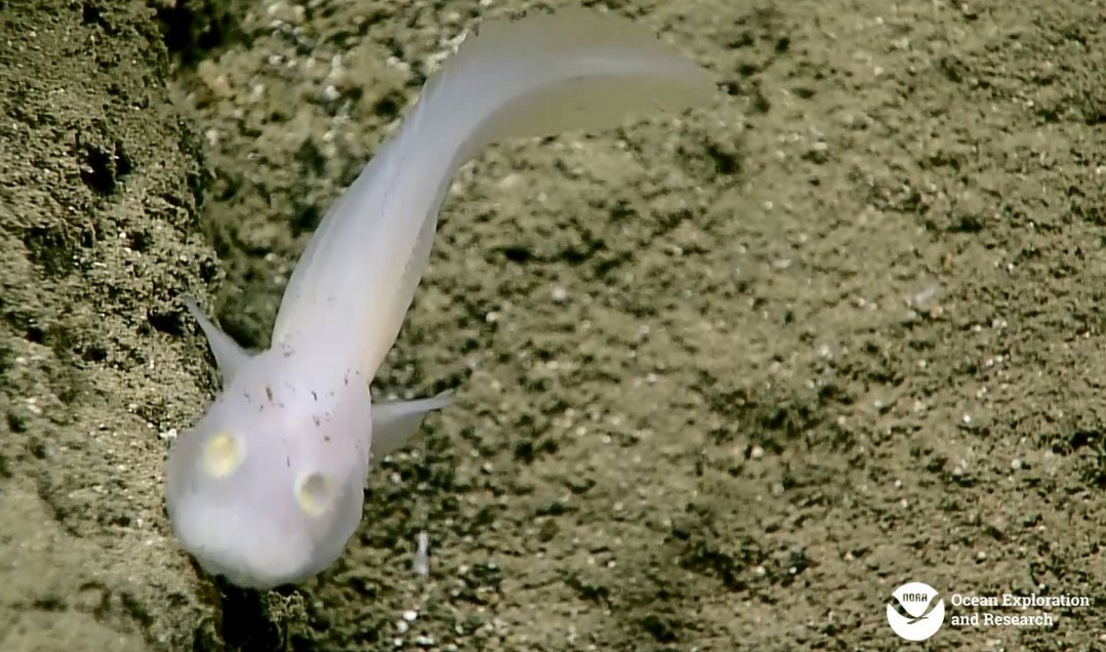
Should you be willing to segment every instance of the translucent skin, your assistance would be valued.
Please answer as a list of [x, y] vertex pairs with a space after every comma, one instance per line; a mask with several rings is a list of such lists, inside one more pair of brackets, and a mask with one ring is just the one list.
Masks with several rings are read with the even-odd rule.
[[[325, 569], [338, 558], [361, 520], [363, 491], [369, 467], [372, 430], [370, 397], [363, 374], [354, 370], [338, 375], [321, 374], [310, 361], [311, 351], [286, 353], [272, 349], [249, 359], [193, 431], [175, 441], [167, 471], [169, 516], [180, 542], [210, 572], [223, 575], [240, 586], [262, 588], [301, 581]], [[229, 446], [213, 446], [213, 439], [231, 437]]]
[[639, 108], [676, 111], [708, 101], [716, 90], [711, 75], [658, 42], [649, 31], [625, 19], [576, 9], [483, 26], [430, 81], [394, 139], [385, 144], [321, 222], [288, 283], [273, 331], [273, 348], [257, 355], [246, 353], [189, 303], [204, 331], [223, 375], [224, 391], [193, 430], [177, 438], [170, 452], [167, 470], [167, 499], [172, 528], [183, 546], [209, 572], [224, 575], [240, 586], [263, 588], [302, 581], [334, 563], [358, 526], [370, 458], [403, 444], [418, 428], [423, 414], [446, 405], [446, 397], [373, 406], [368, 388], [384, 356], [393, 345], [428, 260], [440, 205], [458, 167], [491, 143], [505, 139], [614, 127]]

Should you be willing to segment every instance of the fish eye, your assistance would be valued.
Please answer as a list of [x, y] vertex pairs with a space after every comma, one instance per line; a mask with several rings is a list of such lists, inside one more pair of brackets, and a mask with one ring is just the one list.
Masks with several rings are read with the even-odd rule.
[[204, 447], [202, 461], [203, 470], [210, 476], [219, 479], [226, 478], [237, 470], [246, 456], [246, 448], [241, 439], [227, 432], [218, 432], [209, 438]]
[[317, 472], [301, 475], [296, 483], [295, 492], [297, 501], [302, 510], [309, 515], [315, 517], [320, 516], [329, 511], [335, 496], [334, 484], [327, 477]]

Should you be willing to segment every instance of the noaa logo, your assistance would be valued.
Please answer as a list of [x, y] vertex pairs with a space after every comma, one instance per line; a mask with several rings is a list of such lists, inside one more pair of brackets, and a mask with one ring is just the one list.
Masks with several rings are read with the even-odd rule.
[[887, 620], [893, 631], [902, 638], [909, 641], [923, 641], [933, 636], [941, 627], [945, 614], [944, 603], [937, 591], [927, 584], [920, 582], [910, 582], [896, 588], [892, 594], [892, 600], [887, 605]]

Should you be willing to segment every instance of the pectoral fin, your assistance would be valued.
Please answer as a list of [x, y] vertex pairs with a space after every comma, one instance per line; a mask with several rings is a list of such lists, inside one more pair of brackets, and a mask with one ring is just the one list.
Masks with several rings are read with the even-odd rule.
[[374, 404], [372, 408], [372, 453], [374, 457], [384, 456], [406, 445], [417, 432], [426, 414], [444, 407], [450, 403], [452, 392], [447, 391], [431, 398]]
[[195, 318], [204, 334], [217, 363], [224, 388], [228, 385], [246, 360], [250, 358], [252, 354], [237, 344], [230, 336], [226, 334], [213, 322], [205, 316], [193, 298], [189, 296], [184, 299], [188, 311]]

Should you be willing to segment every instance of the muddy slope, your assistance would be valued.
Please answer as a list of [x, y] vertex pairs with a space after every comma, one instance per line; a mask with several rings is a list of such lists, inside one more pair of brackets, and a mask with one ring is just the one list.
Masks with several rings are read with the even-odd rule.
[[[1058, 610], [1055, 628], [943, 628], [929, 644], [932, 649], [1096, 649], [1100, 646], [1106, 528], [1102, 331], [1106, 46], [1103, 9], [1089, 2], [979, 3], [706, 0], [693, 3], [609, 2], [609, 8], [647, 23], [720, 76], [718, 102], [679, 121], [647, 117], [614, 133], [499, 146], [464, 169], [446, 205], [431, 265], [403, 334], [375, 388], [380, 394], [423, 395], [457, 387], [457, 403], [428, 423], [413, 449], [382, 462], [369, 487], [364, 528], [334, 570], [300, 588], [258, 596], [200, 579], [167, 538], [159, 486], [163, 438], [186, 428], [215, 390], [206, 352], [180, 308], [180, 292], [211, 297], [222, 323], [246, 344], [263, 347], [286, 279], [321, 214], [403, 112], [452, 39], [478, 19], [533, 6], [519, 2], [263, 3], [235, 5], [233, 39], [213, 52], [210, 22], [176, 35], [180, 108], [170, 108], [163, 37], [140, 14], [59, 5], [56, 20], [10, 4], [0, 10], [4, 33], [25, 51], [3, 50], [2, 80], [25, 91], [0, 100], [0, 201], [4, 411], [0, 503], [5, 565], [0, 607], [20, 624], [14, 646], [59, 645], [75, 632], [125, 640], [117, 647], [333, 650], [684, 650], [901, 649], [883, 614], [891, 589], [908, 580], [926, 581], [947, 594], [1058, 593], [1094, 596], [1100, 607]], [[432, 576], [422, 581], [409, 572], [414, 538], [424, 528], [432, 539]]]
[[169, 61], [161, 34], [146, 11], [93, 3], [13, 3], [0, 4], [0, 293], [0, 537], [0, 648], [14, 650], [78, 650], [182, 649], [207, 629], [199, 582], [167, 536], [160, 483], [165, 433], [193, 417], [207, 390], [205, 365], [179, 315], [179, 293], [190, 290], [206, 298], [206, 283], [219, 274], [216, 260], [198, 228], [201, 180], [200, 147], [189, 120], [170, 104], [167, 77]]

